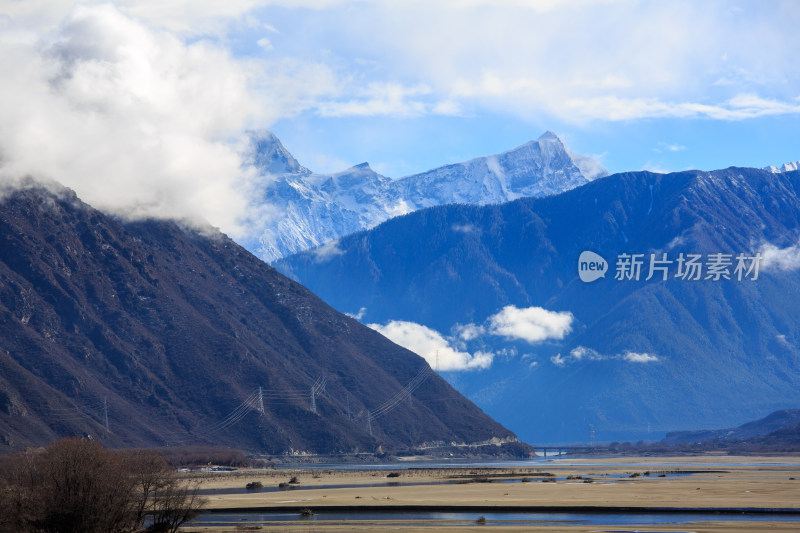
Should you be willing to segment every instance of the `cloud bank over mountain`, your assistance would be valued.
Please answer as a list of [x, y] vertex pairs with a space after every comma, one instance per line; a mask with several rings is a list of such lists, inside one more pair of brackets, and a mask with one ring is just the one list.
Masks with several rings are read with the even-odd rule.
[[109, 5], [76, 7], [56, 30], [42, 37], [11, 32], [0, 38], [0, 66], [5, 76], [0, 91], [0, 175], [6, 184], [27, 175], [59, 181], [101, 209], [133, 217], [184, 218], [205, 220], [236, 235], [239, 217], [248, 210], [248, 173], [242, 166], [235, 139], [253, 119], [268, 120], [275, 117], [258, 103], [246, 63], [232, 58], [227, 50], [204, 40], [188, 44], [169, 32], [152, 29]]

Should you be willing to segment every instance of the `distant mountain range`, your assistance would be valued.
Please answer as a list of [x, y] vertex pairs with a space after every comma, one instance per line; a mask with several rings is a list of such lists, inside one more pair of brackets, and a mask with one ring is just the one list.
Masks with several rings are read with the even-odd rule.
[[[800, 244], [800, 172], [731, 168], [710, 172], [692, 171], [669, 174], [634, 172], [605, 177], [558, 195], [486, 206], [449, 205], [425, 209], [387, 221], [373, 229], [339, 239], [334, 255], [319, 247], [275, 262], [277, 268], [300, 281], [336, 308], [408, 340], [447, 340], [452, 351], [471, 356], [487, 369], [445, 373], [450, 381], [491, 415], [532, 444], [657, 439], [670, 430], [736, 426], [746, 420], [800, 404]], [[579, 258], [587, 250], [606, 260], [604, 276], [587, 283], [579, 279]], [[736, 269], [738, 256], [753, 258], [762, 253], [758, 278]], [[696, 253], [703, 272], [699, 281], [687, 276], [683, 262]], [[638, 281], [623, 266], [634, 254], [643, 265]], [[727, 278], [713, 278], [715, 254], [723, 262]], [[653, 257], [657, 268], [647, 281]], [[435, 356], [425, 353], [433, 366]]]
[[189, 229], [171, 221], [120, 222], [82, 203], [70, 190], [31, 184], [26, 188], [3, 192], [0, 209], [0, 452], [42, 444], [69, 435], [89, 435], [109, 446], [142, 446], [192, 444], [223, 444], [260, 452], [314, 451], [318, 452], [394, 450], [430, 442], [469, 442], [516, 440], [512, 433], [489, 418], [432, 371], [422, 358], [396, 345], [370, 329], [330, 308], [304, 287], [288, 279], [218, 232]]
[[764, 168], [764, 170], [774, 173], [788, 172], [800, 170], [800, 161], [792, 162], [784, 164], [779, 167], [774, 166], [770, 165], [770, 166]]
[[240, 242], [268, 263], [284, 256], [327, 243], [354, 232], [371, 228], [392, 217], [405, 214], [422, 208], [453, 203], [483, 205], [501, 203], [523, 197], [557, 194], [606, 175], [602, 166], [591, 158], [571, 153], [554, 133], [547, 132], [535, 140], [501, 154], [477, 158], [466, 162], [444, 166], [423, 173], [392, 180], [377, 173], [365, 162], [337, 174], [315, 174], [296, 161], [274, 134], [267, 132], [252, 133], [248, 161], [262, 176], [261, 194], [264, 202], [281, 212], [268, 227], [253, 226], [251, 234]]
[[[669, 445], [686, 444], [701, 444], [716, 441], [745, 441], [756, 439], [763, 441], [770, 440], [762, 438], [771, 435], [773, 439], [775, 432], [786, 433], [786, 429], [791, 429], [796, 435], [800, 429], [800, 409], [788, 409], [774, 412], [761, 419], [746, 423], [735, 428], [702, 430], [698, 431], [678, 431], [668, 433], [662, 442]], [[800, 439], [795, 439], [793, 445], [800, 445]]]

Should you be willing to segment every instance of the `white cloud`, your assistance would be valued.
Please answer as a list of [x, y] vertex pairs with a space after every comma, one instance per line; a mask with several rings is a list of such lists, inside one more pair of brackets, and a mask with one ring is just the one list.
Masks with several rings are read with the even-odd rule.
[[366, 314], [366, 307], [361, 307], [358, 312], [354, 314], [352, 313], [344, 313], [348, 316], [356, 320], [361, 320]]
[[343, 250], [338, 247], [339, 243], [338, 239], [333, 241], [330, 241], [316, 248], [311, 250], [315, 262], [320, 263], [326, 262], [345, 253]]
[[679, 247], [684, 245], [686, 241], [684, 235], [678, 235], [669, 242], [665, 247], [666, 250], [670, 250], [674, 248]]
[[453, 327], [454, 334], [460, 339], [464, 341], [471, 341], [485, 334], [485, 328], [471, 323], [463, 325], [459, 324]]
[[[798, 19], [797, 4], [744, 1], [741, 12], [733, 12], [725, 2], [699, 4], [688, 0], [669, 2], [448, 2], [374, 2], [357, 11], [329, 10], [320, 16], [339, 29], [328, 36], [345, 50], [369, 47], [369, 58], [386, 67], [369, 75], [392, 72], [392, 81], [404, 80], [406, 86], [421, 84], [431, 89], [431, 100], [446, 102], [460, 113], [477, 107], [535, 118], [547, 113], [568, 121], [639, 119], [645, 117], [709, 118], [721, 120], [738, 120], [769, 115], [800, 113], [796, 90], [798, 79], [793, 51], [800, 46], [800, 38], [790, 25], [779, 29], [770, 21]], [[720, 79], [728, 80], [727, 85], [713, 85]]]
[[[472, 323], [454, 325], [451, 330], [452, 336], [446, 337], [431, 328], [413, 322], [393, 320], [385, 325], [367, 324], [394, 342], [411, 350], [425, 358], [432, 367], [436, 366], [438, 352], [438, 363], [440, 370], [466, 370], [480, 368], [488, 368], [496, 357], [512, 358], [518, 356], [515, 348], [503, 349], [495, 352], [475, 351], [471, 354], [466, 349], [468, 343], [486, 334], [504, 337], [509, 340], [523, 340], [533, 344], [551, 340], [563, 339], [571, 330], [571, 325], [574, 319], [572, 313], [549, 311], [538, 307], [520, 308], [510, 305], [489, 317], [482, 326]], [[574, 354], [580, 353], [573, 349]]]
[[273, 46], [271, 42], [268, 38], [264, 37], [257, 41], [258, 46], [262, 48], [263, 50], [268, 51], [273, 49]]
[[449, 109], [456, 111], [452, 106], [428, 101], [427, 97], [432, 92], [430, 88], [424, 85], [407, 86], [392, 82], [372, 82], [365, 88], [356, 90], [355, 98], [345, 99], [332, 99], [318, 103], [316, 107], [318, 113], [324, 117], [375, 116], [414, 117], [432, 113], [443, 114]]
[[472, 354], [454, 349], [448, 340], [438, 332], [430, 328], [413, 322], [401, 321], [390, 321], [386, 325], [374, 324], [368, 324], [369, 327], [377, 331], [394, 342], [416, 353], [425, 359], [431, 367], [436, 368], [438, 362], [438, 369], [443, 371], [471, 370], [489, 368], [495, 354], [478, 350]]
[[[239, 18], [255, 8], [270, 3], [263, 0], [229, 0], [222, 2], [214, 0], [116, 0], [112, 4], [121, 12], [146, 22], [177, 33], [192, 35], [203, 33], [223, 31], [230, 20]], [[34, 0], [12, 1], [0, 5], [0, 11], [32, 28], [47, 30], [58, 24], [77, 6], [90, 3], [83, 0]]]
[[487, 329], [491, 334], [505, 337], [509, 339], [517, 339], [524, 340], [530, 343], [537, 343], [542, 341], [563, 339], [566, 334], [570, 333], [574, 316], [569, 312], [555, 312], [538, 307], [518, 308], [510, 304], [496, 314], [491, 316], [487, 321]]
[[569, 356], [573, 359], [577, 361], [584, 360], [601, 360], [605, 358], [595, 350], [581, 346], [579, 346], [570, 351]]
[[622, 354], [621, 357], [623, 360], [634, 363], [646, 363], [659, 361], [658, 357], [652, 354], [627, 351]]
[[673, 152], [677, 152], [686, 150], [686, 146], [680, 144], [674, 143], [659, 142], [658, 147], [653, 150], [659, 152], [664, 151]]
[[[240, 26], [264, 29], [253, 41], [279, 59], [271, 66], [262, 65], [277, 82], [276, 103], [290, 101], [288, 111], [311, 110], [326, 117], [373, 116], [411, 117], [426, 114], [468, 115], [476, 108], [540, 119], [546, 113], [567, 121], [607, 120], [613, 121], [655, 117], [706, 118], [734, 121], [770, 115], [798, 114], [796, 54], [800, 39], [792, 24], [776, 25], [774, 20], [799, 20], [798, 3], [743, 0], [735, 10], [726, 2], [599, 0], [452, 0], [399, 2], [386, 0], [365, 3], [357, 0], [233, 0], [226, 2], [207, 0], [116, 0], [117, 9], [151, 27], [166, 29], [181, 37], [213, 36], [222, 44], [238, 37]], [[5, 3], [1, 10], [16, 23], [41, 34], [52, 30], [79, 2], [72, 0], [29, 0]], [[280, 34], [280, 42], [261, 33]], [[325, 75], [309, 76], [309, 68]]]
[[239, 138], [252, 120], [271, 120], [276, 113], [258, 102], [247, 63], [233, 59], [227, 51], [204, 40], [187, 45], [169, 32], [151, 29], [108, 5], [76, 7], [53, 35], [27, 42], [0, 37], [0, 69], [4, 74], [0, 89], [0, 179], [9, 182], [23, 175], [55, 180], [75, 190], [81, 198], [98, 208], [131, 217], [149, 216], [205, 220], [236, 236], [243, 216], [256, 220], [271, 213], [251, 211], [248, 197], [253, 175], [241, 166]]
[[760, 247], [759, 252], [762, 257], [760, 265], [760, 269], [764, 271], [787, 271], [800, 269], [800, 242], [785, 248], [780, 248], [770, 243], [765, 243]]
[[557, 366], [563, 367], [570, 364], [582, 361], [596, 361], [619, 360], [631, 363], [651, 363], [660, 361], [659, 357], [653, 354], [642, 352], [635, 352], [627, 350], [617, 354], [608, 356], [604, 355], [593, 349], [581, 346], [572, 349], [567, 356], [562, 356], [560, 353], [550, 358], [551, 362]]

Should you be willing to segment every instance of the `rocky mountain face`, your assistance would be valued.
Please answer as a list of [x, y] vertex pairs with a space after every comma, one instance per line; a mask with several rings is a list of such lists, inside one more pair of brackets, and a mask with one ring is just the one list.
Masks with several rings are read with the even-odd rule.
[[252, 234], [242, 241], [245, 246], [266, 261], [271, 262], [284, 256], [333, 241], [345, 235], [373, 227], [388, 219], [426, 207], [456, 203], [482, 205], [501, 203], [523, 197], [552, 195], [575, 187], [607, 174], [592, 158], [570, 153], [555, 133], [547, 132], [538, 139], [501, 154], [477, 158], [463, 163], [449, 165], [418, 174], [394, 180], [376, 173], [366, 162], [336, 174], [326, 175], [314, 174], [297, 162], [271, 132], [253, 133], [249, 161], [262, 176], [263, 184], [260, 193], [268, 204], [279, 209], [281, 214], [270, 227], [254, 227]]
[[402, 448], [432, 441], [478, 442], [494, 438], [514, 440], [514, 436], [434, 374], [424, 360], [326, 305], [307, 289], [291, 281], [223, 235], [210, 230], [202, 233], [170, 221], [122, 222], [92, 209], [67, 190], [30, 184], [27, 188], [4, 192], [0, 207], [0, 450], [43, 444], [67, 435], [88, 434], [110, 446], [141, 446], [191, 444], [223, 444], [272, 454], [298, 449], [323, 452]]
[[[494, 417], [531, 443], [588, 442], [593, 434], [597, 441], [654, 440], [673, 430], [727, 427], [800, 404], [800, 252], [800, 171], [773, 173], [757, 169], [733, 168], [710, 172], [691, 171], [664, 175], [640, 172], [613, 175], [557, 195], [482, 207], [460, 205], [432, 207], [384, 222], [372, 230], [339, 239], [335, 255], [312, 250], [283, 259], [275, 266], [305, 284], [337, 309], [359, 315], [364, 323], [412, 322], [440, 332], [458, 351], [495, 354], [489, 369], [449, 373], [450, 381]], [[588, 250], [606, 260], [604, 275], [586, 283], [579, 278], [579, 257]], [[547, 314], [529, 308], [571, 315], [571, 322], [562, 337], [535, 334], [548, 331]], [[754, 281], [750, 259], [737, 274], [738, 256], [752, 258], [761, 252], [760, 273]], [[692, 255], [702, 270], [699, 280], [688, 275], [684, 262]], [[635, 280], [625, 266], [635, 254], [641, 269]], [[724, 262], [725, 277], [714, 277], [714, 257]], [[517, 309], [518, 322], [506, 321], [512, 315], [500, 313], [509, 305]]]

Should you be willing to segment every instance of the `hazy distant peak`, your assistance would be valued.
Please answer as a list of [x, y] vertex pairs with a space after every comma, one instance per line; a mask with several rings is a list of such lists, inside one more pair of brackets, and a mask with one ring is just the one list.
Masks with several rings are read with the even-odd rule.
[[549, 130], [547, 130], [536, 140], [540, 142], [545, 141], [557, 141], [561, 143], [562, 142], [560, 138], [553, 132]]
[[260, 170], [273, 175], [290, 174], [306, 175], [312, 172], [300, 164], [282, 144], [280, 140], [270, 131], [266, 130], [248, 131], [250, 143], [247, 158], [252, 165]]
[[800, 170], [800, 161], [793, 162], [787, 163], [779, 167], [774, 166], [770, 165], [771, 166], [764, 167], [764, 170], [774, 173], [779, 173]]

